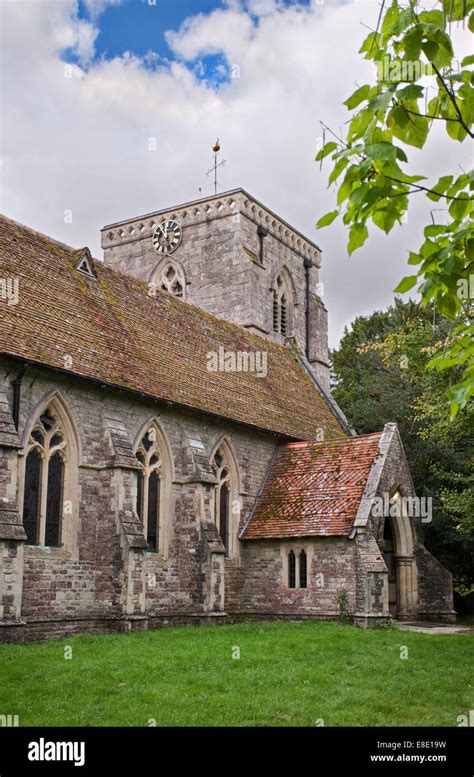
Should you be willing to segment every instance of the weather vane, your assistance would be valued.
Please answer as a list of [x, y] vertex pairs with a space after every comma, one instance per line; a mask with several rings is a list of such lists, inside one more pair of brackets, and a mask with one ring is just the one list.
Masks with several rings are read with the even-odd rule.
[[[222, 160], [218, 163], [218, 155], [221, 149], [219, 139], [217, 139], [212, 148], [212, 150], [214, 153], [214, 165], [207, 171], [206, 175], [208, 176], [212, 173], [214, 173], [214, 186], [215, 194], [217, 194], [218, 184], [219, 184], [218, 180], [217, 175], [218, 168], [222, 167], [226, 164], [226, 160]], [[200, 186], [199, 190], [201, 193], [202, 189]]]

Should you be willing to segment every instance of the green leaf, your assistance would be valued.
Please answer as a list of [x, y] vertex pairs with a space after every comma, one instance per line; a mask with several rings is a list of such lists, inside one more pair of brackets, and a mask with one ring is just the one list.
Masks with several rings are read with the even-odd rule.
[[418, 276], [414, 275], [410, 276], [406, 276], [398, 285], [394, 290], [395, 293], [399, 293], [401, 294], [405, 293], [414, 287], [418, 280]]
[[457, 415], [458, 411], [463, 409], [466, 405], [473, 393], [473, 386], [471, 381], [466, 381], [451, 387], [448, 392], [448, 395], [451, 401], [451, 420]]
[[337, 144], [333, 141], [326, 143], [316, 156], [316, 161], [320, 161], [330, 154], [333, 151], [337, 149]]
[[394, 205], [392, 200], [392, 205], [387, 207], [383, 207], [373, 213], [372, 220], [376, 226], [387, 234], [390, 232], [396, 222], [400, 220], [402, 213], [400, 209], [400, 197], [397, 206]]
[[422, 49], [428, 60], [434, 64], [438, 68], [446, 67], [450, 66], [453, 56], [453, 52], [451, 40], [448, 34], [434, 25], [428, 24], [423, 25], [424, 40], [422, 44]]
[[389, 161], [395, 160], [397, 156], [397, 149], [391, 143], [384, 142], [380, 143], [376, 143], [366, 146], [365, 151], [366, 155], [372, 159], [376, 160]]
[[408, 265], [415, 265], [420, 264], [422, 260], [420, 256], [411, 251], [409, 253]]
[[366, 240], [368, 236], [368, 232], [367, 228], [364, 224], [356, 223], [351, 227], [349, 235], [348, 250], [349, 256], [359, 247], [363, 245]]
[[353, 142], [353, 140], [362, 137], [370, 123], [374, 117], [372, 113], [367, 110], [360, 110], [353, 118], [350, 123], [348, 137], [349, 142]]
[[444, 20], [442, 12], [436, 10], [432, 10], [432, 11], [420, 13], [418, 17], [420, 22], [429, 23], [431, 26], [434, 25], [442, 30], [444, 26]]
[[423, 259], [427, 259], [431, 256], [438, 251], [438, 245], [432, 241], [427, 239], [421, 247], [420, 252]]
[[393, 98], [393, 91], [385, 91], [377, 95], [368, 103], [367, 110], [374, 112], [377, 111], [381, 111], [385, 112], [390, 104]]
[[348, 158], [341, 158], [337, 160], [337, 161], [329, 177], [328, 183], [329, 187], [339, 176], [348, 164]]
[[392, 25], [390, 31], [391, 36], [396, 36], [400, 35], [403, 31], [413, 23], [412, 9], [409, 8], [404, 11]]
[[474, 64], [474, 55], [470, 55], [466, 57], [461, 61], [461, 66], [464, 67], [468, 66], [469, 65]]
[[349, 110], [351, 110], [358, 106], [361, 102], [366, 100], [370, 92], [371, 88], [369, 85], [364, 85], [356, 90], [343, 104], [346, 105]]
[[414, 61], [419, 60], [423, 35], [423, 30], [421, 25], [416, 25], [406, 33], [402, 40], [402, 46], [404, 47], [405, 55], [408, 60]]
[[382, 35], [387, 35], [391, 32], [391, 28], [399, 18], [401, 14], [401, 10], [398, 4], [397, 0], [393, 0], [392, 4], [386, 11], [384, 15], [381, 29]]
[[424, 89], [422, 86], [415, 84], [409, 84], [396, 92], [397, 99], [410, 100], [416, 100], [423, 97], [424, 93]]
[[333, 211], [329, 212], [319, 219], [316, 225], [316, 229], [320, 229], [331, 224], [338, 216], [338, 209]]
[[340, 206], [349, 196], [352, 190], [354, 182], [351, 177], [346, 177], [340, 187], [337, 196], [337, 202]]
[[432, 224], [425, 227], [424, 232], [425, 237], [435, 237], [446, 232], [446, 225], [438, 225]]
[[433, 187], [433, 189], [436, 194], [432, 192], [428, 193], [427, 196], [430, 200], [437, 202], [446, 191], [449, 186], [450, 186], [453, 179], [452, 175], [441, 177], [438, 181]]
[[460, 199], [452, 201], [449, 207], [449, 212], [452, 217], [457, 220], [462, 220], [471, 208], [471, 201], [468, 194], [465, 192], [461, 192], [459, 195]]
[[395, 147], [396, 149], [396, 157], [402, 161], [407, 162], [408, 162], [408, 159], [404, 151], [399, 147]]
[[354, 188], [350, 196], [350, 201], [354, 206], [358, 207], [362, 204], [369, 189], [369, 184], [365, 183], [361, 185]]
[[429, 129], [429, 124], [426, 118], [416, 115], [420, 112], [416, 101], [408, 101], [401, 106], [398, 106], [391, 111], [389, 125], [395, 137], [404, 143], [418, 148], [422, 148], [428, 135]]
[[362, 44], [361, 48], [359, 49], [359, 53], [365, 54], [365, 59], [374, 59], [378, 52], [379, 48], [379, 43], [380, 35], [375, 32], [371, 32], [365, 39]]

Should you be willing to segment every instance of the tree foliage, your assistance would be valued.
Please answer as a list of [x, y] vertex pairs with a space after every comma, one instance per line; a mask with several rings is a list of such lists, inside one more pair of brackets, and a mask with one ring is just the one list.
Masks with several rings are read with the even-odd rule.
[[447, 327], [444, 342], [428, 365], [441, 372], [459, 364], [462, 368], [457, 382], [448, 387], [452, 418], [474, 395], [474, 242], [473, 206], [474, 171], [454, 173], [448, 169], [436, 182], [405, 172], [410, 147], [420, 149], [424, 147], [435, 125], [444, 127], [448, 140], [455, 142], [472, 141], [474, 117], [474, 56], [468, 56], [458, 62], [453, 48], [451, 26], [460, 24], [474, 32], [474, 0], [437, 0], [433, 9], [426, 11], [418, 0], [393, 0], [388, 7], [383, 0], [377, 27], [363, 42], [360, 52], [377, 66], [377, 83], [360, 86], [345, 102], [351, 116], [344, 139], [327, 128], [334, 138], [325, 143], [315, 159], [330, 157], [333, 163], [328, 182], [337, 185], [337, 208], [318, 220], [318, 229], [327, 226], [340, 215], [348, 229], [348, 251], [350, 255], [368, 239], [370, 222], [388, 234], [406, 215], [412, 195], [418, 192], [433, 202], [444, 201], [447, 207], [447, 222], [442, 224], [429, 223], [425, 228], [423, 244], [409, 253], [408, 262], [412, 269], [395, 291], [405, 293], [417, 285], [425, 306], [436, 306], [437, 311], [453, 323]]

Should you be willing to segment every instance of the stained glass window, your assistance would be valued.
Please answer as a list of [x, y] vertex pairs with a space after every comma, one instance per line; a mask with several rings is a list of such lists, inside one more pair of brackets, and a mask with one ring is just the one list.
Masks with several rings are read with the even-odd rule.
[[296, 588], [296, 557], [294, 551], [291, 550], [288, 555], [288, 588]]
[[300, 583], [299, 588], [307, 588], [307, 556], [305, 550], [301, 550], [299, 555], [300, 573]]
[[64, 494], [65, 469], [67, 458], [67, 446], [65, 437], [61, 427], [61, 422], [49, 406], [41, 415], [38, 422], [31, 431], [26, 453], [23, 510], [23, 523], [29, 544], [38, 544], [57, 548], [61, 543]]
[[32, 448], [27, 456], [25, 474], [25, 484], [23, 508], [23, 524], [27, 537], [27, 543], [33, 545], [38, 543], [39, 519], [41, 484], [42, 458], [37, 448]]
[[222, 487], [220, 493], [220, 504], [219, 527], [220, 536], [225, 547], [228, 548], [228, 522], [229, 500], [229, 492], [228, 483], [225, 483]]
[[154, 470], [149, 476], [148, 487], [148, 509], [147, 536], [148, 550], [153, 551], [158, 551], [158, 534], [159, 526], [158, 522], [159, 512], [160, 488], [160, 479], [158, 471]]
[[229, 553], [230, 541], [229, 533], [230, 525], [230, 497], [231, 481], [229, 467], [226, 461], [226, 457], [223, 449], [219, 448], [213, 457], [212, 466], [216, 475], [215, 508], [215, 522], [225, 548]]
[[46, 512], [45, 546], [57, 547], [60, 543], [60, 523], [62, 511], [63, 489], [63, 481], [64, 463], [58, 451], [49, 459], [48, 466], [48, 470]]
[[157, 432], [155, 427], [150, 427], [142, 439], [136, 453], [137, 459], [141, 466], [137, 476], [137, 513], [144, 527], [148, 550], [157, 553], [160, 549], [161, 492], [162, 460], [161, 452], [157, 440]]

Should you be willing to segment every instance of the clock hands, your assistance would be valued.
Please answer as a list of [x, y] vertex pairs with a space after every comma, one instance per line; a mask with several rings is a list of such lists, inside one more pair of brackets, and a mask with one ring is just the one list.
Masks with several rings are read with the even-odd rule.
[[168, 220], [161, 223], [156, 229], [154, 234], [153, 243], [155, 250], [159, 253], [171, 254], [181, 242], [181, 229], [178, 223], [172, 220]]

